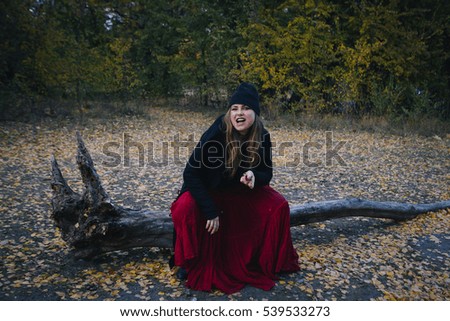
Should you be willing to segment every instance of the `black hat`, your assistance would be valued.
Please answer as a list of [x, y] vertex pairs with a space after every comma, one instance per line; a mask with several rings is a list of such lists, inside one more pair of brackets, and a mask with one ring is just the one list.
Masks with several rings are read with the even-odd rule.
[[258, 92], [254, 85], [246, 82], [242, 82], [237, 88], [231, 97], [228, 106], [235, 104], [241, 104], [245, 105], [249, 107], [258, 115], [260, 115], [259, 98]]

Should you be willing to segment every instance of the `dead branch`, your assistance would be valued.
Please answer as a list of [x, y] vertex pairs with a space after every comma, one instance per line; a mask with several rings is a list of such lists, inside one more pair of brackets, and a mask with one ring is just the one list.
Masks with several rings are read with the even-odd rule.
[[[53, 196], [52, 201], [52, 216], [57, 227], [61, 230], [63, 239], [74, 249], [75, 256], [81, 258], [89, 258], [100, 254], [117, 250], [139, 247], [155, 247], [168, 248], [172, 247], [172, 235], [173, 227], [169, 212], [158, 212], [147, 210], [136, 210], [119, 206], [113, 203], [102, 186], [99, 176], [96, 171], [91, 157], [79, 133], [77, 132], [78, 150], [76, 159], [85, 188], [82, 195], [76, 193], [69, 187], [62, 174], [55, 158], [51, 158]], [[393, 202], [381, 202], [352, 198], [350, 199], [332, 200], [292, 205], [290, 221], [292, 226], [314, 223], [339, 218], [355, 216], [398, 220], [408, 220], [424, 213], [450, 208], [450, 200], [429, 204], [413, 204]]]

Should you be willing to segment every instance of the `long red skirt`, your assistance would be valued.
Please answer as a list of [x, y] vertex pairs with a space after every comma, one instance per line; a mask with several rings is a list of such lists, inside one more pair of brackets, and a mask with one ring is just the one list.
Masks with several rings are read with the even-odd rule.
[[176, 233], [175, 252], [175, 265], [185, 268], [188, 273], [186, 286], [196, 290], [209, 291], [215, 288], [227, 294], [237, 292], [247, 284], [267, 291], [272, 288], [279, 272], [293, 272], [299, 270], [298, 257], [291, 240], [290, 227], [289, 206], [284, 197], [269, 186], [263, 186], [251, 190], [245, 187], [232, 191], [216, 193], [212, 195], [216, 204], [221, 211], [219, 231], [211, 236], [205, 229], [206, 221], [189, 191], [185, 192], [172, 204], [171, 213]]

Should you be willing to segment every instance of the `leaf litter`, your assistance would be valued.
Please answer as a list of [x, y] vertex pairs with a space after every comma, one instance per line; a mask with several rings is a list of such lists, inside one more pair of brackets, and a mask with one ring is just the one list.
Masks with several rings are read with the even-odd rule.
[[[54, 153], [67, 180], [75, 191], [81, 192], [83, 187], [75, 162], [76, 147], [75, 130], [81, 131], [106, 190], [117, 204], [129, 207], [167, 211], [181, 186], [182, 171], [191, 149], [214, 118], [214, 114], [164, 108], [152, 108], [147, 118], [139, 119], [134, 117], [87, 121], [81, 126], [69, 121], [54, 122], [47, 120], [34, 123], [0, 122], [0, 168], [1, 174], [0, 213], [2, 221], [0, 228], [0, 300], [446, 300], [450, 299], [450, 222], [448, 210], [425, 214], [413, 220], [397, 223], [387, 220], [367, 218], [345, 218], [291, 228], [294, 244], [300, 256], [301, 272], [281, 276], [272, 290], [268, 292], [249, 287], [230, 296], [217, 291], [207, 293], [188, 290], [166, 263], [171, 253], [168, 249], [144, 248], [113, 252], [89, 261], [75, 259], [51, 220], [50, 157]], [[449, 199], [450, 138], [387, 135], [379, 133], [332, 131], [332, 142], [324, 131], [299, 128], [293, 125], [267, 121], [266, 126], [272, 134], [275, 170], [272, 185], [284, 195], [291, 204], [349, 197], [357, 197], [375, 200], [425, 203]], [[327, 159], [327, 153], [340, 142], [345, 142], [337, 152], [340, 158]], [[120, 164], [111, 167], [113, 153], [120, 156]]]

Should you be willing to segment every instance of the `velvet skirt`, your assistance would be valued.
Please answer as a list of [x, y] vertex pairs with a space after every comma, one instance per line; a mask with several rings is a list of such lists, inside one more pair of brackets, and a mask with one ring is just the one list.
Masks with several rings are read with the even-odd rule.
[[274, 285], [278, 273], [299, 271], [298, 256], [293, 246], [290, 231], [290, 214], [288, 202], [282, 195], [269, 186], [257, 187], [251, 190], [243, 186], [232, 191], [215, 192], [211, 194], [221, 213], [219, 218], [220, 224], [219, 231], [212, 235], [205, 229], [206, 221], [189, 191], [184, 192], [171, 206], [171, 213], [176, 233], [176, 239], [174, 247], [175, 265], [186, 269], [188, 274], [186, 282], [186, 286], [195, 290], [209, 291], [215, 288], [228, 294], [241, 290], [246, 284], [269, 291]]

